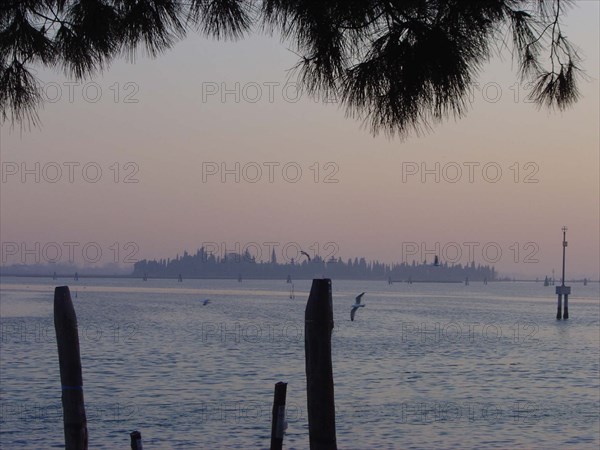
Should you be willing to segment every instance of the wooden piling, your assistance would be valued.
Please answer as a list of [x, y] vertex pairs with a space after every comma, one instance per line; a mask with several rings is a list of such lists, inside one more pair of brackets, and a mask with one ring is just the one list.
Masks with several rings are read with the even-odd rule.
[[285, 409], [286, 401], [287, 383], [281, 382], [275, 383], [274, 395], [274, 399], [272, 413], [272, 420], [271, 439], [270, 450], [281, 450], [282, 448], [285, 426]]
[[57, 341], [62, 391], [62, 398], [65, 444], [65, 450], [87, 450], [88, 444], [87, 422], [84, 404], [82, 374], [78, 333], [76, 316], [68, 286], [55, 287], [54, 302], [54, 321]]
[[131, 446], [131, 450], [143, 450], [142, 440], [141, 433], [138, 431], [134, 431], [130, 433]]
[[332, 288], [330, 279], [314, 279], [312, 285], [305, 312], [305, 349], [307, 388], [307, 404], [310, 446], [310, 450], [336, 450], [335, 414], [334, 391], [331, 351], [331, 338], [333, 326]]

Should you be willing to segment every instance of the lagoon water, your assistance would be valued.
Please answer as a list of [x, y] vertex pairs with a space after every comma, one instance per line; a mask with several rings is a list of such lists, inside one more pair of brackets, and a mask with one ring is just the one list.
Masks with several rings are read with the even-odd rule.
[[[273, 385], [278, 381], [288, 382], [286, 449], [308, 449], [305, 383], [303, 320], [311, 280], [294, 281], [295, 299], [290, 299], [290, 285], [284, 281], [188, 280], [85, 279], [1, 278], [0, 449], [64, 448], [58, 361], [52, 314], [54, 285], [69, 284], [78, 318], [90, 449], [129, 449], [129, 432], [139, 429], [146, 449], [269, 448]], [[573, 283], [569, 321], [557, 321], [555, 288], [536, 283], [415, 284], [333, 280], [335, 329], [332, 338], [338, 448], [343, 449], [419, 449], [598, 448], [600, 444], [600, 391], [599, 370], [600, 312], [599, 285]], [[354, 322], [349, 321], [350, 306], [359, 292], [367, 291]]]

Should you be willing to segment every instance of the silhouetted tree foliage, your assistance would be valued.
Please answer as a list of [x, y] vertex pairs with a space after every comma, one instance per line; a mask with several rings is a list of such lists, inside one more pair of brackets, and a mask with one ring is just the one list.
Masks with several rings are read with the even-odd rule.
[[531, 97], [541, 106], [566, 108], [578, 99], [577, 80], [579, 57], [561, 29], [561, 21], [570, 0], [269, 0], [1, 0], [0, 8], [0, 111], [3, 122], [37, 124], [36, 112], [42, 101], [40, 83], [31, 72], [31, 66], [38, 65], [62, 69], [67, 75], [80, 79], [105, 69], [114, 58], [124, 55], [130, 58], [142, 47], [152, 57], [166, 50], [192, 30], [220, 39], [240, 39], [256, 28], [278, 34], [295, 45], [300, 58], [296, 67], [299, 80], [310, 94], [319, 98], [334, 97], [342, 101], [348, 115], [365, 121], [375, 133], [382, 131], [392, 135], [428, 129], [432, 124], [451, 116], [461, 117], [467, 109], [470, 88], [481, 67], [492, 56], [507, 47], [518, 64], [520, 80], [535, 82]]

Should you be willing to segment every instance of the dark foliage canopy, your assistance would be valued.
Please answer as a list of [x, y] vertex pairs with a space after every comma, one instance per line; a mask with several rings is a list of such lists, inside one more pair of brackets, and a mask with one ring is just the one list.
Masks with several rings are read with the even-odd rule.
[[492, 56], [507, 49], [517, 63], [519, 80], [534, 82], [532, 97], [540, 106], [563, 109], [578, 100], [579, 56], [560, 28], [569, 0], [185, 0], [1, 0], [0, 6], [0, 121], [22, 124], [38, 123], [37, 110], [42, 103], [41, 86], [31, 69], [36, 65], [59, 69], [77, 79], [88, 77], [106, 68], [113, 59], [121, 56], [132, 57], [142, 48], [152, 57], [170, 48], [190, 31], [198, 31], [209, 37], [238, 40], [256, 29], [281, 35], [283, 40], [292, 43], [300, 57], [296, 67], [298, 79], [310, 94], [322, 98], [333, 96], [341, 100], [347, 114], [365, 121], [374, 132], [404, 135], [411, 131], [420, 131], [445, 118], [466, 113], [470, 88], [483, 64]]

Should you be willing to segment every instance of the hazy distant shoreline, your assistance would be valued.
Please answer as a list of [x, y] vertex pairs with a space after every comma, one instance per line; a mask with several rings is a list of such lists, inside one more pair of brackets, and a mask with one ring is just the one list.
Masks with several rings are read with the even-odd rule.
[[[83, 272], [78, 274], [78, 278], [91, 279], [140, 279], [139, 276], [128, 274], [125, 275], [121, 274], [87, 274]], [[32, 274], [4, 273], [0, 271], [0, 277], [33, 278], [54, 278], [53, 274]], [[540, 280], [524, 278], [520, 279], [512, 279], [504, 278], [502, 279], [488, 280], [488, 283], [505, 282], [530, 282], [543, 284], [544, 280]], [[411, 280], [412, 283], [458, 284], [464, 283], [464, 280]], [[184, 277], [183, 280], [237, 280], [236, 278], [228, 277]], [[353, 277], [335, 277], [335, 279], [349, 281], [347, 280], [366, 281], [379, 281], [387, 283], [387, 279], [380, 279]], [[285, 279], [269, 277], [248, 277], [243, 280], [254, 281], [252, 280], [263, 281], [275, 281], [280, 280], [285, 283]], [[177, 276], [155, 276], [148, 277], [148, 281], [155, 280], [178, 280]], [[72, 280], [75, 276], [72, 274], [56, 274], [56, 281], [65, 279]], [[567, 283], [583, 283], [584, 279], [568, 279]], [[408, 284], [408, 280], [393, 280], [393, 284]], [[293, 280], [310, 280], [316, 277], [297, 277]], [[588, 279], [587, 283], [600, 283], [600, 280], [594, 280]], [[473, 280], [473, 283], [479, 284], [483, 282]]]

